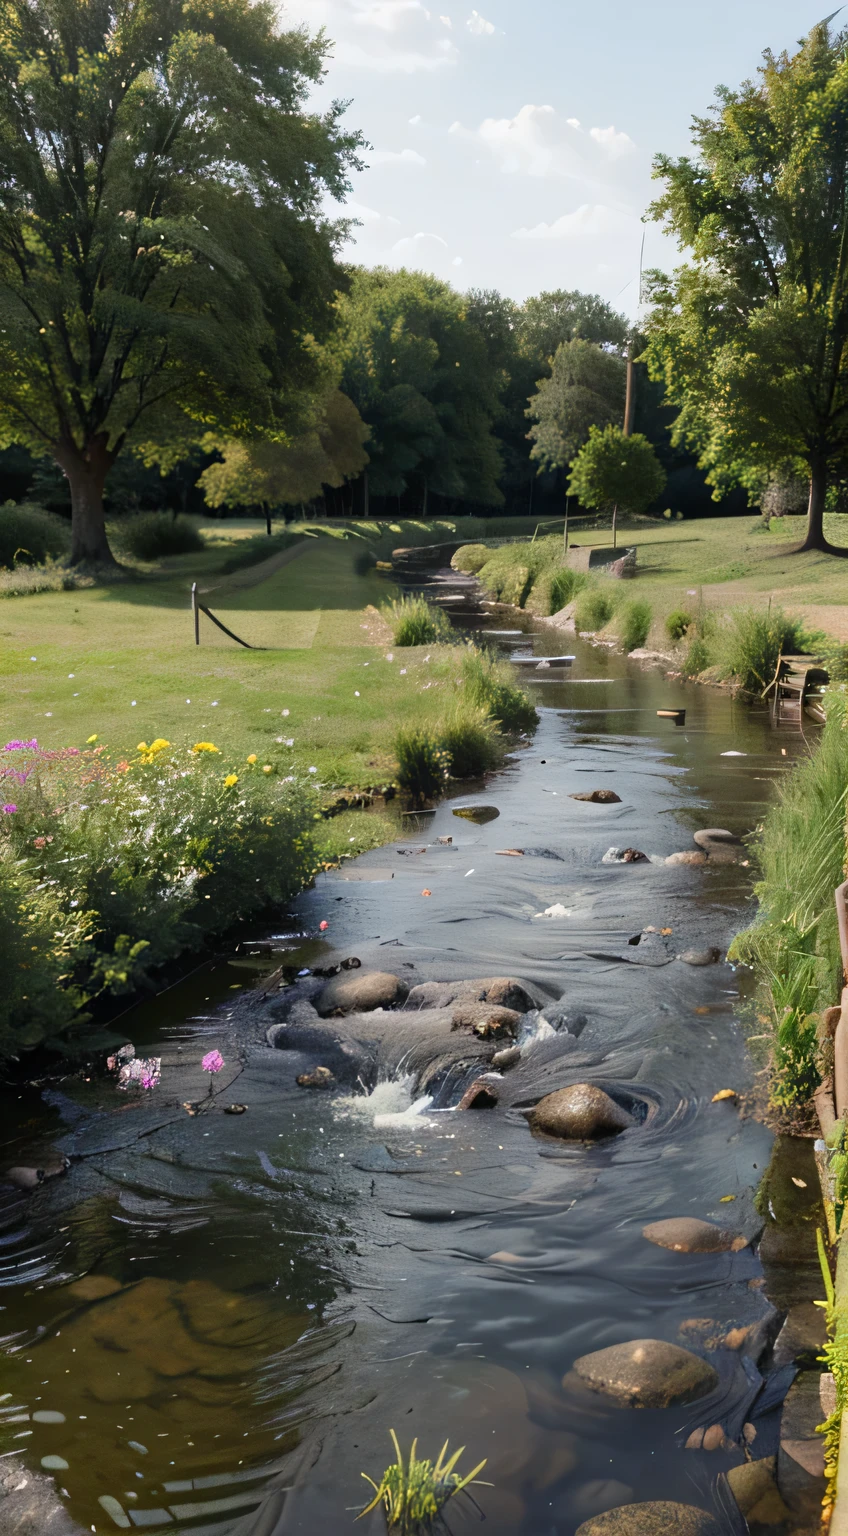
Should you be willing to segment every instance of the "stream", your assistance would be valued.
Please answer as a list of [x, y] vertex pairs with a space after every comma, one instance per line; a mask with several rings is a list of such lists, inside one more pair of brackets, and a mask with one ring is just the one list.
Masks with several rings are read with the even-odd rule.
[[[678, 954], [726, 946], [753, 914], [750, 867], [662, 864], [708, 826], [748, 834], [805, 742], [724, 693], [672, 681], [618, 655], [504, 612], [468, 620], [507, 654], [575, 655], [567, 669], [521, 668], [541, 712], [538, 732], [490, 781], [454, 791], [431, 814], [405, 817], [403, 838], [317, 880], [289, 912], [121, 1019], [139, 1054], [162, 1056], [162, 1083], [149, 1093], [121, 1093], [110, 1078], [78, 1076], [3, 1092], [4, 1164], [71, 1165], [31, 1195], [7, 1185], [0, 1192], [0, 1280], [4, 1360], [1, 1451], [49, 1473], [81, 1531], [150, 1530], [208, 1536], [347, 1532], [393, 1455], [389, 1430], [427, 1456], [465, 1446], [460, 1472], [486, 1459], [482, 1485], [450, 1507], [450, 1530], [526, 1536], [569, 1536], [592, 1515], [634, 1501], [664, 1499], [708, 1509], [728, 1534], [746, 1529], [724, 1482], [748, 1419], [773, 1436], [775, 1410], [753, 1361], [730, 1347], [709, 1353], [719, 1381], [707, 1400], [665, 1409], [624, 1409], [574, 1388], [574, 1359], [632, 1338], [684, 1343], [764, 1321], [768, 1312], [757, 1251], [677, 1254], [643, 1239], [645, 1223], [692, 1215], [752, 1236], [762, 1227], [753, 1199], [771, 1154], [773, 1134], [719, 1092], [750, 1090], [755, 1074], [737, 1007], [747, 979], [725, 962], [689, 965]], [[542, 1010], [561, 999], [568, 1029], [526, 1027], [521, 1062], [504, 1074], [494, 1108], [458, 1111], [462, 1091], [489, 1063], [457, 1050], [457, 1037], [416, 1035], [416, 1013], [382, 1013], [323, 1058], [338, 1080], [329, 1090], [303, 1090], [294, 1079], [323, 1061], [315, 1040], [338, 1020], [266, 1043], [266, 1031], [316, 994], [311, 975], [263, 998], [249, 987], [282, 960], [290, 978], [350, 958], [415, 984], [518, 977]], [[534, 1135], [523, 1112], [553, 1089], [587, 1080], [604, 1087], [631, 1115], [626, 1131], [590, 1145]], [[723, 1423], [730, 1448], [710, 1453], [682, 1449], [693, 1428]], [[210, 1097], [199, 1058], [214, 1048], [225, 1060]], [[647, 862], [603, 863], [611, 847], [644, 851]], [[593, 805], [570, 795], [612, 788], [621, 802]], [[358, 1527], [373, 1536], [385, 1528], [377, 1511]], [[656, 714], [684, 707], [685, 726]]]

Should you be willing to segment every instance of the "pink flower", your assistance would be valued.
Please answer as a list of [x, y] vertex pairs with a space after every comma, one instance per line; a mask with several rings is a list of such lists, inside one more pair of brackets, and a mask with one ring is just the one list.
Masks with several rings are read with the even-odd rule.
[[220, 1052], [216, 1049], [209, 1052], [203, 1057], [201, 1065], [203, 1070], [210, 1073], [216, 1074], [222, 1070], [225, 1064]]
[[9, 815], [17, 813], [17, 808], [16, 804], [10, 803], [2, 805], [2, 813]]
[[329, 924], [327, 920], [322, 920], [319, 925], [319, 931], [323, 932], [327, 931], [329, 927]]

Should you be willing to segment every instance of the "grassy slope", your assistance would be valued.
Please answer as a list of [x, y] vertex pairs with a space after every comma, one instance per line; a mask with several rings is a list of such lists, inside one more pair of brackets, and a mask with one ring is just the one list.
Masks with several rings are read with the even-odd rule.
[[[290, 559], [271, 558], [270, 574], [256, 565], [224, 578], [219, 571], [237, 540], [257, 531], [254, 526], [210, 524], [211, 544], [202, 555], [171, 557], [153, 574], [110, 586], [6, 599], [0, 605], [0, 740], [34, 736], [45, 746], [80, 745], [91, 735], [123, 752], [161, 735], [177, 744], [209, 739], [234, 766], [251, 752], [281, 768], [316, 766], [318, 783], [342, 787], [378, 783], [393, 772], [391, 742], [397, 725], [436, 717], [450, 685], [444, 647], [395, 650], [392, 664], [384, 659], [391, 646], [381, 623], [362, 610], [398, 592], [390, 578], [373, 570], [356, 576], [353, 557], [364, 548], [360, 540], [315, 539]], [[197, 579], [211, 608], [232, 630], [263, 650], [242, 650], [201, 616], [201, 646], [194, 646], [190, 606], [191, 580]], [[430, 541], [431, 531], [404, 526], [383, 536], [383, 544]], [[471, 519], [470, 537], [485, 532], [485, 524]], [[276, 741], [276, 737], [294, 738], [293, 750]], [[436, 527], [436, 538], [450, 537], [450, 529]]]
[[[633, 581], [621, 585], [617, 594], [621, 599], [644, 598], [653, 606], [655, 621], [649, 644], [667, 643], [661, 621], [676, 607], [695, 611], [701, 592], [705, 605], [721, 613], [733, 608], [765, 606], [770, 598], [790, 612], [802, 614], [812, 627], [819, 628], [839, 640], [848, 641], [848, 561], [814, 553], [796, 555], [791, 553], [803, 537], [804, 519], [785, 519], [780, 533], [762, 533], [759, 518], [753, 515], [739, 518], [718, 518], [647, 526], [643, 523], [621, 530], [618, 544], [638, 546], [638, 575]], [[848, 543], [848, 518], [826, 518], [828, 536], [834, 544]], [[607, 532], [575, 533], [572, 543], [587, 546], [608, 546], [612, 540]]]

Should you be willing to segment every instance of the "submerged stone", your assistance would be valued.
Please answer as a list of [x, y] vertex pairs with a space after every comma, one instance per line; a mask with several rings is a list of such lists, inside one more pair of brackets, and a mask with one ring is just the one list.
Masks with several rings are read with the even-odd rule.
[[726, 829], [710, 828], [698, 831], [693, 834], [693, 839], [697, 846], [706, 851], [711, 852], [716, 849], [729, 849], [742, 846], [741, 839]]
[[707, 1362], [687, 1350], [661, 1340], [641, 1339], [613, 1346], [581, 1357], [574, 1362], [573, 1373], [587, 1386], [624, 1407], [663, 1408], [693, 1402], [716, 1389], [719, 1379], [717, 1373]]
[[549, 1135], [572, 1140], [588, 1140], [619, 1133], [633, 1123], [629, 1114], [599, 1087], [589, 1084], [577, 1084], [545, 1096], [530, 1113], [529, 1118], [533, 1129]]
[[577, 801], [599, 804], [606, 804], [621, 803], [621, 797], [613, 791], [608, 789], [597, 789], [590, 792], [573, 792], [569, 797]]
[[671, 1536], [720, 1536], [720, 1527], [710, 1514], [696, 1507], [663, 1501], [624, 1505], [594, 1517], [579, 1526], [574, 1536]]
[[748, 1239], [735, 1231], [692, 1217], [664, 1219], [647, 1225], [642, 1229], [642, 1236], [656, 1245], [672, 1251], [684, 1253], [717, 1253], [743, 1250], [748, 1244]]
[[685, 850], [668, 855], [665, 860], [666, 865], [701, 866], [707, 864], [707, 856], [705, 852], [694, 850]]
[[709, 948], [699, 950], [691, 949], [681, 953], [678, 957], [681, 961], [691, 966], [706, 966], [716, 963], [721, 959], [722, 951], [714, 946]]
[[470, 821], [479, 825], [485, 824], [499, 817], [500, 813], [496, 807], [483, 805], [457, 808], [453, 810], [453, 815]]
[[335, 1086], [336, 1081], [331, 1071], [327, 1067], [319, 1066], [309, 1072], [298, 1075], [296, 1081], [298, 1086], [304, 1088], [314, 1088], [323, 1089]]
[[378, 1008], [389, 1008], [399, 1005], [406, 999], [409, 989], [405, 981], [391, 973], [361, 971], [353, 973], [341, 974], [331, 979], [321, 991], [314, 1005], [320, 1016], [325, 1017], [335, 1013], [368, 1012]]

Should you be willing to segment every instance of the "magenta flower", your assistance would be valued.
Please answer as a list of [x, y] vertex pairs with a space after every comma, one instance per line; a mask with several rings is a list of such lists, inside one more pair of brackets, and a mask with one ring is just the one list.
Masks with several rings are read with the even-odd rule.
[[203, 1070], [212, 1074], [216, 1074], [222, 1070], [225, 1064], [224, 1060], [219, 1051], [216, 1049], [209, 1052], [203, 1057], [201, 1065]]
[[2, 813], [9, 815], [17, 813], [17, 808], [16, 804], [10, 803], [2, 805]]
[[18, 740], [14, 740], [4, 745], [2, 750], [7, 751], [12, 751], [32, 749], [38, 749], [38, 740], [34, 738], [29, 741]]

